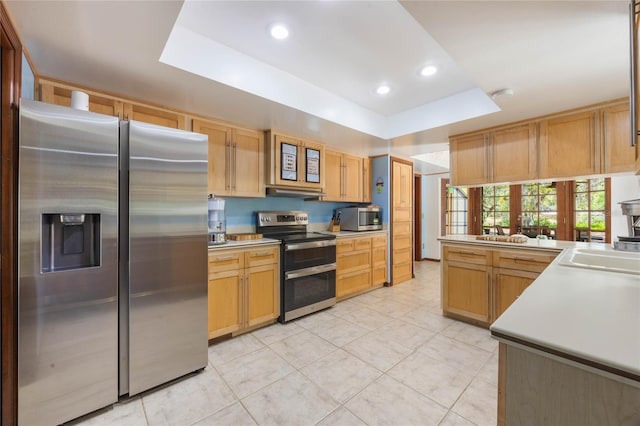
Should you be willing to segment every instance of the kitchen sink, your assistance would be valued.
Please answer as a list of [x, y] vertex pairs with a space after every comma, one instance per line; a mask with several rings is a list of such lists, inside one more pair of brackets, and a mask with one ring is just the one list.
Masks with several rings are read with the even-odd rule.
[[640, 275], [640, 253], [615, 251], [611, 250], [601, 250], [581, 248], [569, 249], [562, 253], [558, 261], [559, 265], [599, 270]]

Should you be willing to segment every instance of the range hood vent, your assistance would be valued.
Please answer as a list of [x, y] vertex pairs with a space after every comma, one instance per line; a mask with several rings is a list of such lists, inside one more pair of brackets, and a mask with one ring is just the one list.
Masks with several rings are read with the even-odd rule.
[[318, 200], [322, 197], [326, 195], [326, 193], [320, 191], [305, 189], [292, 188], [272, 187], [268, 187], [266, 191], [266, 196], [279, 197], [302, 198], [306, 200]]

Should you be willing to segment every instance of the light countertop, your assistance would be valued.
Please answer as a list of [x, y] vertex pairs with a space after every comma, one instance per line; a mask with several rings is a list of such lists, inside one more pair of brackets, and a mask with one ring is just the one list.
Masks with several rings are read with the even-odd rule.
[[612, 248], [607, 244], [552, 240], [550, 239], [545, 240], [541, 239], [531, 238], [526, 242], [522, 243], [504, 242], [497, 241], [479, 240], [473, 235], [449, 235], [440, 237], [437, 239], [442, 242], [474, 244], [485, 246], [500, 248], [508, 247], [513, 249], [524, 248], [529, 249], [550, 250], [555, 252], [559, 252], [568, 248], [581, 247], [593, 249], [599, 249], [606, 250]]
[[383, 229], [384, 230], [366, 231], [345, 231], [333, 232], [325, 230], [326, 231], [315, 231], [325, 234], [335, 235], [337, 239], [338, 238], [353, 237], [365, 237], [374, 235], [379, 234], [387, 235], [389, 230]]
[[266, 238], [261, 239], [234, 241], [230, 240], [223, 244], [209, 245], [208, 248], [209, 251], [216, 250], [230, 249], [237, 248], [244, 248], [248, 246], [253, 246], [269, 244], [280, 244], [280, 240]]
[[[640, 275], [580, 268], [561, 265], [559, 255], [524, 292], [491, 326], [492, 334], [505, 336], [507, 341], [511, 339], [547, 349], [586, 365], [640, 381]], [[613, 250], [607, 245], [603, 250]]]

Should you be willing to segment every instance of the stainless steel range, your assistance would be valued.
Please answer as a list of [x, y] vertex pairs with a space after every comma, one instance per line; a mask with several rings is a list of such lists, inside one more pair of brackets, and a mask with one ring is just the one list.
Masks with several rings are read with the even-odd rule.
[[317, 233], [307, 231], [308, 219], [307, 213], [302, 211], [265, 211], [256, 213], [256, 232], [261, 233], [266, 237], [281, 240], [281, 310], [279, 321], [283, 323], [302, 316], [334, 305], [336, 293], [336, 239], [334, 235]]

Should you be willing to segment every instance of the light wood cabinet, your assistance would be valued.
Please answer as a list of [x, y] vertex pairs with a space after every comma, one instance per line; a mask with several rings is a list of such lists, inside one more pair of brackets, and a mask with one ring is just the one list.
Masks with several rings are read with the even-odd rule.
[[202, 120], [193, 119], [193, 132], [205, 134], [209, 137], [208, 172], [208, 191], [218, 196], [259, 197], [265, 197], [264, 172], [264, 142], [262, 132], [232, 127], [225, 124]]
[[378, 235], [373, 237], [372, 238], [372, 286], [379, 286], [384, 285], [387, 281], [387, 235]]
[[208, 311], [208, 335], [209, 339], [231, 333], [238, 334], [252, 329], [259, 325], [272, 322], [279, 317], [280, 311], [279, 246], [269, 246], [257, 248], [228, 250], [209, 250]]
[[336, 298], [341, 300], [383, 285], [386, 281], [387, 271], [387, 236], [383, 234], [377, 234], [373, 236], [362, 236], [347, 238], [338, 238], [336, 245]]
[[625, 103], [606, 108], [601, 111], [602, 147], [602, 173], [608, 173], [634, 171], [635, 166], [640, 148], [631, 146], [629, 104]]
[[487, 326], [502, 314], [556, 257], [557, 253], [524, 248], [502, 249], [489, 249], [479, 245], [442, 243], [443, 260], [441, 267], [442, 293], [442, 307], [444, 313]]
[[590, 111], [544, 120], [540, 124], [540, 141], [539, 146], [540, 178], [556, 178], [593, 175], [600, 172], [599, 160], [599, 154], [596, 144], [596, 111]]
[[413, 277], [413, 174], [413, 167], [411, 163], [406, 162], [396, 159], [392, 159], [392, 194], [391, 198], [392, 204], [391, 211], [391, 280], [394, 285], [408, 280]]
[[492, 131], [490, 135], [490, 142], [491, 164], [490, 168], [491, 176], [490, 178], [491, 182], [503, 182], [527, 180], [534, 179], [537, 175], [537, 136], [536, 132], [537, 126], [532, 123]]
[[488, 133], [477, 134], [450, 139], [450, 168], [451, 184], [454, 186], [466, 186], [481, 185], [490, 182], [488, 167], [489, 167], [488, 148]]
[[266, 181], [267, 185], [297, 187], [321, 190], [325, 184], [325, 149], [323, 144], [268, 131], [265, 133], [267, 162]]
[[368, 203], [372, 203], [372, 192], [373, 184], [371, 167], [372, 165], [370, 158], [363, 158], [363, 163], [362, 176], [363, 174], [362, 184], [363, 192], [362, 201]]
[[40, 79], [40, 100], [44, 102], [65, 106], [71, 106], [71, 92], [74, 90], [81, 90], [89, 95], [89, 111], [118, 117], [124, 120], [133, 120], [178, 129], [186, 130], [186, 119], [185, 115], [171, 110], [154, 107], [134, 102], [128, 99], [116, 97], [44, 79]]
[[326, 195], [321, 200], [326, 201], [362, 202], [363, 197], [362, 192], [363, 187], [362, 180], [362, 158], [332, 150], [326, 149], [325, 152], [325, 186], [324, 191]]

